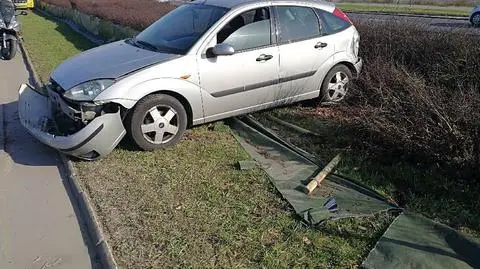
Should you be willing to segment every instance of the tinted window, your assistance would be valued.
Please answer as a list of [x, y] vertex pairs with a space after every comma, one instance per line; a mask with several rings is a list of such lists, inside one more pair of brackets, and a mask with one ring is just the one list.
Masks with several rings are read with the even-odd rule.
[[320, 35], [320, 28], [319, 24], [318, 19], [314, 12], [311, 8], [303, 7], [279, 6], [277, 8], [279, 20], [279, 25], [280, 29], [279, 40], [280, 43], [290, 42], [315, 37]]
[[224, 43], [231, 45], [236, 51], [240, 51], [250, 49], [271, 45], [271, 31], [270, 14], [268, 8], [261, 8], [253, 10], [241, 14], [234, 18], [221, 30], [219, 32], [217, 36], [217, 44]]
[[324, 11], [325, 10], [316, 9], [316, 11], [322, 23], [325, 27], [324, 31], [328, 34], [332, 34], [343, 30], [351, 26], [352, 25], [348, 22], [336, 16], [331, 13]]
[[157, 51], [169, 53], [185, 54], [209, 28], [223, 16], [229, 10], [224, 8], [206, 5], [194, 4], [185, 4], [175, 9], [163, 17], [143, 31], [135, 38], [138, 44], [146, 44], [148, 48], [156, 48]]

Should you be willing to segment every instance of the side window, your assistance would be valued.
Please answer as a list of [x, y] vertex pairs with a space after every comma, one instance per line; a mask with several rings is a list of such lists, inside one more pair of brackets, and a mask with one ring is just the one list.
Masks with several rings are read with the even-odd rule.
[[236, 51], [246, 50], [271, 45], [271, 25], [269, 8], [260, 8], [254, 10], [248, 11], [239, 15], [231, 20], [217, 35], [217, 44], [224, 43], [231, 45]]
[[325, 25], [325, 30], [326, 34], [331, 34], [339, 32], [351, 26], [352, 25], [348, 22], [326, 11], [320, 9], [316, 9], [316, 11], [323, 25]]
[[279, 29], [280, 29], [279, 40], [280, 43], [285, 43], [312, 38], [320, 35], [320, 27], [318, 19], [315, 13], [311, 8], [305, 7], [283, 6], [277, 6]]

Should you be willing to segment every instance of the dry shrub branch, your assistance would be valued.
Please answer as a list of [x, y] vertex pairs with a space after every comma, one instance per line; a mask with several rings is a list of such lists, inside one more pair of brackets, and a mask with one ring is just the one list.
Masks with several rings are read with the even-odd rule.
[[360, 124], [369, 130], [380, 135], [390, 146], [399, 148], [406, 152], [412, 153], [457, 166], [470, 167], [477, 167], [479, 158], [478, 135], [480, 124], [480, 38], [459, 32], [437, 31], [413, 24], [358, 22], [357, 26], [362, 36], [361, 54], [365, 61], [365, 70], [356, 83], [356, 88], [348, 103], [347, 110], [356, 107], [354, 116]]

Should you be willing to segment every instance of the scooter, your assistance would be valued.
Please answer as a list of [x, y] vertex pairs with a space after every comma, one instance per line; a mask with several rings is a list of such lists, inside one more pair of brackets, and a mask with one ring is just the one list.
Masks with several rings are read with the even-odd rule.
[[[0, 0], [0, 58], [5, 60], [9, 60], [13, 59], [17, 51], [18, 43], [18, 34], [20, 30], [20, 23], [17, 19], [15, 12], [15, 7], [14, 3], [10, 0]], [[24, 15], [28, 14], [24, 11], [20, 11], [20, 15]]]

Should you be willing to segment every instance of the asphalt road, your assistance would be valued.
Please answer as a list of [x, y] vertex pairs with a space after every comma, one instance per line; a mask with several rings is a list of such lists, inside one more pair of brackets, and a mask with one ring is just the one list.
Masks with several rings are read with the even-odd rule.
[[429, 30], [438, 31], [458, 31], [476, 35], [480, 35], [480, 27], [472, 27], [467, 17], [463, 19], [459, 18], [424, 17], [420, 16], [403, 16], [388, 14], [356, 13], [348, 13], [349, 18], [354, 22], [360, 20], [364, 21], [365, 20], [372, 22], [384, 23], [388, 22], [399, 23], [403, 24], [408, 23], [417, 25], [425, 27]]
[[59, 269], [85, 269], [97, 267], [90, 257], [87, 245], [87, 237], [83, 235], [67, 190], [62, 179], [61, 167], [57, 153], [41, 144], [28, 134], [18, 120], [17, 105], [17, 90], [21, 83], [29, 82], [29, 74], [20, 53], [11, 61], [0, 60], [0, 269], [42, 269], [46, 268]]

